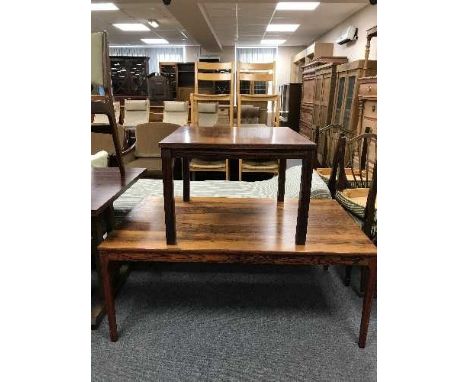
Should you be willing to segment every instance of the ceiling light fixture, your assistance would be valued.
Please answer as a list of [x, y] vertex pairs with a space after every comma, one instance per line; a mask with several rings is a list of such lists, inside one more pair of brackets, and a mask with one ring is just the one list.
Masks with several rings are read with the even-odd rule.
[[140, 23], [120, 23], [116, 24], [113, 24], [113, 26], [123, 31], [147, 31], [151, 30], [145, 25]]
[[269, 24], [266, 29], [267, 32], [292, 32], [296, 31], [300, 24]]
[[157, 39], [145, 38], [140, 40], [147, 44], [151, 44], [155, 45], [160, 44], [168, 44], [168, 41], [165, 39], [160, 39], [162, 38]]
[[261, 39], [261, 44], [264, 45], [269, 45], [274, 46], [283, 44], [286, 40], [282, 39], [263, 39], [262, 41]]
[[152, 20], [148, 20], [148, 24], [152, 27], [154, 28], [158, 28], [159, 26], [160, 25], [156, 22], [158, 21]]
[[91, 11], [108, 11], [119, 10], [119, 8], [113, 3], [91, 3]]
[[320, 2], [278, 2], [276, 6], [276, 10], [283, 10], [302, 11], [312, 11], [314, 10], [319, 6]]

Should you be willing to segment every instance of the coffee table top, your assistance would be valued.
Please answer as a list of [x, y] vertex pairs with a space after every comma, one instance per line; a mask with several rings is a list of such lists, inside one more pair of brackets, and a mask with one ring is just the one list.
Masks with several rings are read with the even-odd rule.
[[125, 177], [122, 178], [118, 167], [109, 167], [107, 168], [91, 168], [91, 216], [97, 216], [103, 212], [118, 197], [138, 180], [145, 171], [147, 169], [139, 168], [125, 168]]
[[253, 126], [235, 126], [231, 128], [224, 126], [205, 127], [193, 126], [182, 126], [175, 131], [160, 142], [160, 148], [166, 148], [209, 149], [213, 148], [229, 150], [233, 148], [240, 149], [279, 149], [308, 150], [312, 151], [317, 145], [288, 127], [272, 127], [255, 125]]
[[209, 256], [214, 254], [239, 255], [238, 261], [242, 262], [243, 256], [257, 256], [259, 262], [263, 255], [277, 255], [280, 262], [281, 255], [335, 255], [351, 258], [355, 256], [376, 257], [377, 249], [343, 208], [334, 200], [311, 200], [306, 245], [295, 245], [295, 229], [297, 217], [297, 200], [287, 198], [284, 203], [277, 204], [273, 199], [194, 198], [188, 203], [176, 198], [176, 207], [178, 238], [177, 245], [168, 245], [166, 241], [163, 198], [154, 196], [149, 196], [128, 214], [124, 223], [111, 233], [99, 247], [100, 251], [121, 252], [129, 255], [150, 251], [155, 254], [176, 253], [180, 255], [180, 260], [193, 261], [183, 256], [198, 255]]

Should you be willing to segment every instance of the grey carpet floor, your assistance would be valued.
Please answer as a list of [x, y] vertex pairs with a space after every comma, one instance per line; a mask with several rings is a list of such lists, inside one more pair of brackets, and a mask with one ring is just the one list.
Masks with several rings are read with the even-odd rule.
[[[331, 267], [327, 273], [320, 267], [282, 268], [261, 266], [164, 264], [133, 270], [116, 301], [119, 342], [113, 343], [109, 341], [107, 317], [98, 330], [92, 331], [92, 381], [376, 381], [376, 301], [374, 301], [367, 346], [364, 350], [357, 347], [362, 300], [352, 288], [343, 286], [343, 268]], [[352, 280], [356, 288], [356, 277]]]

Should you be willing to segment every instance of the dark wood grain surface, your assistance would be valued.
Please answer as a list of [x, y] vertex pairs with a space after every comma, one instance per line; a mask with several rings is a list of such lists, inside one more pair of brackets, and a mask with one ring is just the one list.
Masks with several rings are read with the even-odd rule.
[[124, 177], [121, 177], [119, 168], [115, 167], [109, 167], [107, 168], [91, 168], [91, 216], [98, 216], [108, 207], [126, 190], [137, 181], [146, 170], [142, 168], [130, 168], [126, 169]]
[[176, 208], [178, 240], [176, 245], [166, 245], [166, 230], [164, 222], [164, 206], [162, 198], [151, 196], [131, 211], [126, 222], [113, 232], [109, 236], [99, 247], [100, 253], [120, 253], [130, 260], [139, 258], [138, 254], [150, 252], [152, 257], [161, 254], [158, 261], [190, 261], [190, 255], [200, 255], [192, 260], [202, 261], [201, 256], [210, 261], [243, 262], [242, 256], [251, 257], [251, 261], [266, 262], [266, 256], [270, 256], [269, 262], [286, 262], [282, 256], [290, 257], [292, 263], [307, 262], [307, 255], [325, 256], [336, 255], [348, 258], [351, 262], [360, 260], [352, 257], [376, 257], [376, 247], [352, 220], [335, 200], [311, 200], [307, 236], [305, 245], [295, 245], [297, 210], [297, 199], [287, 199], [282, 203], [267, 199], [193, 198], [191, 202], [185, 204], [180, 198], [176, 198]]
[[270, 127], [266, 126], [262, 127], [235, 126], [231, 128], [223, 126], [208, 127], [188, 126], [182, 126], [159, 143], [162, 148], [184, 148], [199, 149], [215, 147], [220, 150], [227, 149], [232, 149], [234, 145], [237, 150], [252, 149], [290, 149], [313, 150], [315, 144], [309, 140], [303, 137], [288, 127]]

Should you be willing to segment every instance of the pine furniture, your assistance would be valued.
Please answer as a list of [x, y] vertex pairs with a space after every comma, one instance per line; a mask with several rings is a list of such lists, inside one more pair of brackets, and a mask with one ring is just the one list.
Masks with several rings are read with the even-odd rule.
[[336, 68], [338, 64], [347, 63], [347, 57], [319, 57], [303, 67], [303, 84], [299, 130], [302, 135], [309, 139], [313, 139], [314, 133], [316, 127], [322, 127], [330, 124], [334, 95], [336, 76]]
[[[340, 125], [345, 129], [352, 132], [354, 135], [358, 135], [360, 131], [357, 131], [359, 110], [358, 109], [358, 98], [359, 80], [364, 74], [364, 68], [366, 64], [366, 60], [358, 60], [349, 63], [338, 65], [336, 69], [336, 86], [333, 104], [333, 111], [331, 119], [331, 123]], [[367, 61], [367, 75], [374, 76], [377, 71], [377, 61]]]
[[[237, 62], [237, 117], [238, 125], [240, 125], [242, 110], [242, 102], [272, 102], [273, 106], [273, 118], [272, 125], [279, 126], [279, 94], [276, 94], [276, 62], [268, 63], [247, 63]], [[242, 172], [261, 172], [278, 174], [280, 164], [276, 160], [262, 161], [251, 159], [245, 162], [241, 159], [239, 162], [239, 180], [242, 180]], [[245, 93], [241, 92], [241, 84], [248, 82], [251, 86], [249, 93]], [[262, 91], [259, 93], [254, 90], [257, 84], [262, 84]], [[270, 87], [271, 93], [267, 92]]]

